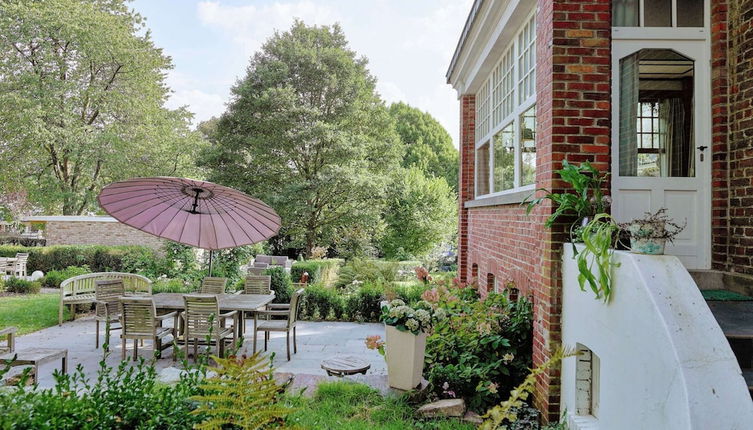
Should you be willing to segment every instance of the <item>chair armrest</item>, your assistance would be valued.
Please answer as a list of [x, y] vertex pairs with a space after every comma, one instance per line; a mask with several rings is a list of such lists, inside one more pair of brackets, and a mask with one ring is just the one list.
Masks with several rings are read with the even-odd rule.
[[174, 317], [180, 313], [178, 311], [174, 311], [163, 315], [156, 316], [155, 319], [162, 320], [166, 320], [166, 319]]
[[281, 316], [288, 316], [290, 312], [287, 310], [258, 310], [254, 312], [259, 315]]
[[15, 335], [17, 331], [17, 327], [13, 326], [11, 326], [0, 330], [0, 336], [7, 335]]
[[235, 317], [238, 313], [238, 311], [233, 311], [222, 314], [220, 314], [219, 313], [218, 318], [222, 319], [226, 319], [231, 317]]
[[266, 306], [271, 310], [280, 309], [290, 309], [290, 304], [279, 304], [271, 303]]

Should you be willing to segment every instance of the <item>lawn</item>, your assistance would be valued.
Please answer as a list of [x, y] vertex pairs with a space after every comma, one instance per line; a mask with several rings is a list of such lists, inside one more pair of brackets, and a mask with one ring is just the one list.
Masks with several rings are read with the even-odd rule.
[[474, 429], [475, 427], [456, 419], [434, 420], [420, 420], [415, 417], [414, 408], [398, 397], [384, 397], [377, 391], [365, 385], [346, 382], [327, 382], [319, 385], [314, 397], [292, 396], [288, 398], [288, 405], [298, 409], [285, 420], [290, 425], [295, 425], [301, 428], [322, 429], [377, 430], [419, 429], [448, 430], [459, 430]]
[[[18, 326], [18, 334], [24, 334], [39, 330], [54, 325], [58, 323], [58, 309], [60, 297], [58, 294], [34, 294], [32, 295], [0, 297], [0, 328], [11, 326]], [[68, 318], [68, 310], [66, 307], [64, 317]]]

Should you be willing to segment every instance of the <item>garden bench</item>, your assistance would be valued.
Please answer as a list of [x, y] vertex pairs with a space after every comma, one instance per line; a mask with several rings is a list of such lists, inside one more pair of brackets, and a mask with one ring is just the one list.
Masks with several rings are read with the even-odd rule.
[[75, 319], [75, 305], [94, 303], [96, 299], [95, 290], [96, 281], [101, 280], [123, 280], [124, 288], [126, 295], [134, 295], [151, 294], [151, 286], [152, 282], [147, 278], [141, 275], [117, 272], [100, 272], [75, 276], [62, 282], [60, 286], [59, 325], [62, 325], [63, 319], [63, 312], [65, 304], [71, 306], [71, 310], [72, 318]]
[[254, 260], [254, 266], [259, 268], [258, 264], [267, 264], [268, 266], [263, 268], [280, 267], [284, 268], [289, 273], [293, 265], [293, 261], [286, 256], [279, 256], [257, 255]]

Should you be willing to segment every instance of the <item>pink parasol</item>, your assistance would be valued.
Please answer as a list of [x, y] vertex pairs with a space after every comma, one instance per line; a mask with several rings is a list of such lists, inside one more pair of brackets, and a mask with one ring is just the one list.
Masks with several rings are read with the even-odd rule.
[[170, 177], [153, 177], [149, 178], [135, 178], [110, 184], [103, 189], [98, 197], [99, 204], [108, 214], [125, 224], [156, 236], [192, 246], [210, 250], [230, 248], [256, 243], [274, 236], [280, 228], [280, 217], [268, 205], [237, 190], [205, 181]]

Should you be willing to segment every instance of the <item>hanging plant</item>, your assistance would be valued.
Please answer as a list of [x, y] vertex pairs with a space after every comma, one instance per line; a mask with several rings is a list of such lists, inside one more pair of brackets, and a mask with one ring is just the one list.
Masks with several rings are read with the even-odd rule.
[[584, 291], [587, 283], [589, 287], [595, 294], [597, 299], [601, 299], [606, 303], [610, 301], [612, 290], [612, 278], [611, 273], [613, 267], [618, 267], [619, 263], [613, 262], [614, 247], [616, 235], [620, 228], [609, 214], [603, 213], [597, 215], [582, 228], [581, 235], [584, 246], [580, 252], [574, 251], [579, 271], [578, 280], [581, 290]]
[[635, 219], [629, 222], [620, 224], [620, 228], [630, 233], [630, 247], [632, 252], [651, 255], [663, 255], [666, 242], [672, 243], [674, 239], [683, 231], [687, 224], [687, 219], [683, 225], [678, 225], [671, 220], [667, 214], [667, 208], [661, 208], [655, 213], [646, 212], [643, 218]]

